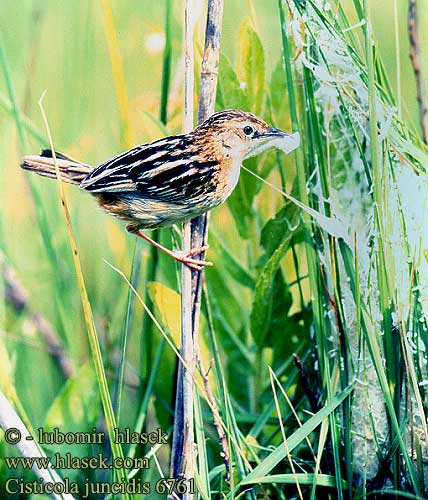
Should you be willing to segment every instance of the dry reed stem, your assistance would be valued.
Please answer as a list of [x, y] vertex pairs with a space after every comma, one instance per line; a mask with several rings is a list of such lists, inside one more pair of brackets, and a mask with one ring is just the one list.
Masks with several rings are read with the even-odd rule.
[[[224, 0], [208, 0], [207, 17], [204, 49], [201, 72], [199, 103], [198, 116], [198, 123], [201, 123], [214, 113], [218, 74], [218, 69], [220, 54], [220, 47], [222, 23], [224, 6]], [[194, 271], [192, 274], [192, 312], [193, 334], [196, 343], [198, 337], [199, 319], [200, 312], [203, 271]], [[200, 248], [206, 245], [208, 240], [208, 233], [209, 215], [208, 213], [191, 220], [191, 244], [192, 248]], [[204, 259], [204, 253], [203, 252], [195, 258]]]
[[[183, 477], [187, 479], [194, 478], [194, 428], [193, 405], [193, 383], [195, 360], [195, 356], [192, 332], [192, 276], [190, 268], [183, 264], [182, 269], [181, 314], [182, 321], [181, 332], [181, 343], [180, 354], [185, 363], [179, 362], [177, 378], [173, 436], [170, 470], [172, 477]], [[186, 0], [185, 7], [185, 29], [184, 52], [185, 69], [184, 74], [184, 121], [183, 126], [185, 134], [193, 129], [194, 60], [193, 37], [195, 20], [193, 10], [193, 0]], [[191, 248], [191, 240], [190, 223], [186, 221], [183, 225], [182, 244], [182, 249], [186, 254]], [[194, 496], [189, 493], [185, 493], [182, 498], [186, 500]]]
[[[200, 89], [198, 111], [198, 123], [201, 123], [214, 113], [218, 76], [218, 70], [220, 55], [220, 48], [222, 24], [224, 5], [224, 0], [208, 0], [204, 49], [201, 70]], [[209, 386], [208, 376], [203, 367], [199, 357], [200, 371], [204, 380], [207, 395], [213, 415], [214, 423], [218, 433], [226, 469], [226, 480], [230, 480], [230, 452], [225, 434], [220, 424], [221, 420], [215, 400]], [[203, 271], [192, 272], [192, 328], [194, 345], [197, 351], [201, 298], [204, 275]], [[200, 248], [208, 244], [209, 212], [191, 221], [191, 248]], [[197, 258], [203, 259], [206, 255], [202, 252]]]
[[[174, 478], [180, 475], [189, 478], [194, 477], [194, 435], [193, 412], [193, 380], [195, 367], [203, 271], [192, 271], [186, 266], [182, 266], [182, 327], [181, 354], [187, 365], [188, 370], [180, 363], [178, 371], [173, 439], [171, 458], [171, 473]], [[214, 111], [217, 82], [222, 17], [223, 11], [223, 0], [208, 0], [208, 4], [205, 43], [202, 65], [198, 117], [199, 124], [210, 116]], [[191, 0], [186, 0], [185, 39], [185, 133], [193, 129], [193, 76], [194, 72], [193, 35], [194, 21], [191, 17]], [[183, 225], [183, 251], [202, 247], [207, 240], [208, 222], [208, 215], [204, 215]], [[185, 493], [183, 499], [190, 498], [190, 494]], [[203, 259], [205, 254], [201, 253], [197, 258]]]
[[210, 407], [213, 416], [213, 420], [219, 439], [222, 452], [222, 457], [225, 465], [226, 475], [225, 480], [227, 484], [230, 484], [231, 461], [230, 456], [230, 451], [227, 437], [216, 401], [210, 386], [208, 377], [211, 366], [205, 371], [201, 357], [198, 355], [198, 363], [201, 375], [203, 380], [206, 393], [206, 397]]

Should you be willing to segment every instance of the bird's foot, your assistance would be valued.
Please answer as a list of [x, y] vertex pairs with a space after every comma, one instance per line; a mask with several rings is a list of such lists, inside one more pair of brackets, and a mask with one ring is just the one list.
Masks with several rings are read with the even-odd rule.
[[211, 262], [198, 259], [193, 259], [192, 256], [200, 254], [208, 249], [208, 245], [204, 245], [200, 247], [194, 248], [187, 252], [183, 251], [173, 251], [166, 248], [157, 242], [152, 239], [144, 233], [138, 227], [132, 224], [128, 224], [126, 228], [130, 233], [135, 234], [148, 242], [166, 254], [170, 256], [179, 262], [186, 265], [192, 269], [200, 271], [206, 266], [210, 266], [214, 265]]
[[188, 252], [187, 253], [188, 256], [191, 256], [200, 254], [208, 250], [209, 246], [207, 244], [200, 247], [193, 248]]
[[193, 249], [187, 252], [179, 251], [177, 250], [172, 252], [171, 256], [176, 260], [181, 263], [187, 265], [190, 269], [201, 271], [204, 267], [209, 266], [207, 267], [214, 266], [212, 262], [196, 259], [191, 258], [193, 254], [194, 256], [206, 250], [209, 247], [205, 245], [205, 246], [199, 248]]

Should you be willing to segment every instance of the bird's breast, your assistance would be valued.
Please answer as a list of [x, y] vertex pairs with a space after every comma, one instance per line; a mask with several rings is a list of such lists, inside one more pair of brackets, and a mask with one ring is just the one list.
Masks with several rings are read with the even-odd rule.
[[221, 198], [221, 202], [225, 201], [225, 200], [232, 192], [235, 188], [239, 179], [240, 172], [241, 162], [240, 160], [236, 160], [231, 157], [223, 161], [222, 164], [217, 173], [217, 195]]

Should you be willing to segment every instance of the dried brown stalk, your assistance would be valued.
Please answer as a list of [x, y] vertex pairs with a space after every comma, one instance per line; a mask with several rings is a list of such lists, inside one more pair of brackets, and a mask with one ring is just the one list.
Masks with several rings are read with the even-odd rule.
[[[224, 0], [208, 0], [208, 4], [204, 51], [202, 63], [198, 115], [198, 123], [201, 123], [214, 113], [218, 74], [218, 69], [220, 53], [220, 46], [222, 23], [224, 4]], [[197, 342], [201, 301], [201, 297], [203, 272], [192, 272], [192, 289], [193, 293], [192, 302], [192, 313], [193, 335]], [[208, 234], [209, 214], [205, 214], [196, 218], [191, 221], [191, 240], [192, 248], [200, 248], [207, 244], [208, 240]], [[204, 254], [200, 254], [198, 258], [204, 258]]]
[[[195, 361], [195, 353], [197, 349], [201, 294], [203, 277], [203, 271], [191, 271], [183, 265], [182, 278], [182, 327], [181, 354], [186, 363], [187, 370], [180, 362], [177, 381], [174, 425], [170, 472], [173, 477], [180, 475], [188, 478], [193, 477], [194, 465], [193, 396], [193, 381]], [[208, 0], [207, 18], [201, 76], [198, 118], [199, 124], [213, 114], [216, 94], [223, 8], [223, 0]], [[192, 128], [193, 106], [193, 44], [192, 40], [193, 30], [190, 8], [191, 0], [186, 0], [185, 45], [185, 115], [185, 132]], [[208, 215], [203, 215], [184, 225], [183, 234], [183, 251], [201, 247], [206, 244], [208, 233]], [[196, 257], [203, 260], [204, 252]], [[184, 494], [183, 499], [189, 498], [190, 494]]]
[[[183, 264], [182, 269], [181, 311], [182, 324], [181, 329], [181, 341], [180, 354], [185, 364], [179, 362], [177, 377], [172, 448], [171, 455], [170, 473], [171, 477], [183, 477], [187, 479], [194, 478], [194, 439], [193, 404], [193, 384], [195, 357], [192, 329], [192, 275], [189, 267]], [[193, 130], [194, 60], [193, 39], [194, 25], [193, 0], [186, 0], [185, 7], [185, 40], [184, 59], [185, 63], [184, 84], [184, 133]], [[183, 252], [189, 252], [191, 248], [190, 222], [183, 223], [182, 246]], [[185, 500], [191, 497], [190, 493], [186, 493], [181, 497]]]
[[[224, 0], [208, 0], [207, 19], [205, 33], [205, 43], [201, 71], [198, 117], [198, 123], [201, 123], [214, 113], [218, 76], [221, 34], [224, 5]], [[228, 482], [230, 475], [230, 454], [227, 440], [221, 423], [221, 419], [215, 399], [208, 382], [208, 374], [204, 369], [199, 356], [199, 365], [213, 416], [214, 423], [217, 430], [226, 468], [226, 477]], [[192, 323], [194, 343], [197, 347], [203, 278], [203, 271], [198, 272], [192, 272]], [[191, 248], [200, 248], [208, 244], [209, 212], [191, 221]], [[203, 259], [205, 256], [203, 252], [198, 258]]]
[[209, 370], [205, 371], [201, 358], [199, 356], [198, 363], [201, 375], [203, 379], [206, 392], [206, 396], [210, 406], [213, 417], [214, 425], [217, 431], [222, 451], [222, 457], [225, 463], [226, 475], [225, 481], [229, 484], [230, 482], [230, 451], [228, 442], [216, 401], [210, 386], [208, 377], [211, 366]]

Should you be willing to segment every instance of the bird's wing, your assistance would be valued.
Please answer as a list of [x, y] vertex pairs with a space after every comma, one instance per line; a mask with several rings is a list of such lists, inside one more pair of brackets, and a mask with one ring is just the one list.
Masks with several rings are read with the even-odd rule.
[[94, 169], [80, 184], [81, 188], [94, 193], [111, 192], [132, 191], [137, 190], [137, 184], [139, 176], [149, 175], [151, 171], [159, 167], [163, 164], [180, 155], [185, 147], [185, 136], [181, 135], [168, 137], [145, 145], [141, 145], [120, 154], [108, 160]]
[[196, 156], [185, 159], [181, 158], [177, 160], [167, 162], [152, 170], [144, 173], [139, 178], [137, 182], [137, 189], [144, 197], [160, 201], [167, 201], [179, 204], [188, 204], [195, 203], [208, 197], [217, 187], [217, 183], [216, 174], [218, 170], [218, 161], [214, 160], [201, 160]]
[[217, 171], [218, 162], [214, 160], [200, 160], [200, 152], [193, 151], [185, 135], [178, 135], [169, 137], [146, 145], [140, 146], [125, 152], [111, 159], [94, 169], [80, 184], [81, 188], [93, 193], [128, 193], [133, 192], [147, 198], [178, 203], [186, 203], [193, 198], [206, 195], [213, 188], [214, 176]]

